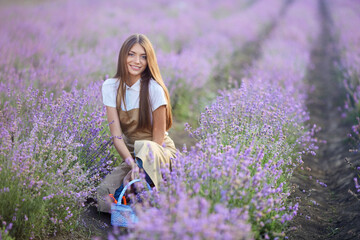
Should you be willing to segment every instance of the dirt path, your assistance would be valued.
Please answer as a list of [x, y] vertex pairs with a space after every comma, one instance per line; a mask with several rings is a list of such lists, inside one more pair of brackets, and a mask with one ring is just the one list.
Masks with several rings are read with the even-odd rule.
[[[293, 183], [296, 188], [292, 196], [293, 200], [297, 199], [300, 205], [299, 215], [291, 222], [291, 228], [288, 233], [289, 239], [360, 239], [360, 203], [354, 196], [349, 193], [349, 189], [355, 191], [353, 180], [355, 173], [345, 162], [345, 157], [356, 161], [356, 156], [350, 156], [347, 135], [351, 129], [351, 124], [345, 124], [337, 107], [344, 104], [345, 91], [341, 84], [338, 73], [334, 67], [334, 61], [340, 58], [333, 32], [331, 13], [331, 8], [325, 0], [319, 0], [319, 7], [321, 30], [320, 36], [312, 51], [311, 55], [314, 66], [308, 70], [307, 79], [309, 84], [314, 86], [315, 90], [309, 93], [307, 104], [310, 113], [311, 123], [319, 126], [323, 129], [317, 134], [317, 138], [327, 142], [320, 145], [316, 156], [305, 156], [304, 161], [304, 170], [298, 169], [293, 178]], [[309, 167], [311, 171], [305, 169]]]

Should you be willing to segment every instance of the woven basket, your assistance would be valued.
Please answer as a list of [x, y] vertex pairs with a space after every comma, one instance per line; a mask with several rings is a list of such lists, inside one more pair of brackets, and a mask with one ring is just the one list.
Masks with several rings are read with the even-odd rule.
[[[111, 224], [114, 226], [124, 227], [128, 227], [133, 224], [138, 222], [138, 218], [135, 213], [133, 209], [128, 205], [126, 205], [122, 204], [122, 200], [125, 193], [128, 187], [129, 187], [133, 184], [142, 180], [138, 179], [135, 179], [130, 182], [125, 186], [120, 195], [117, 204], [112, 204], [111, 209]], [[147, 184], [148, 188], [151, 189], [149, 185]]]

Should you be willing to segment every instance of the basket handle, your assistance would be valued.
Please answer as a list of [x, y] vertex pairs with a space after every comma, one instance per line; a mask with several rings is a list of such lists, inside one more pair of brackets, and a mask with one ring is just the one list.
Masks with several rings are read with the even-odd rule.
[[[135, 179], [131, 181], [123, 188], [123, 189], [118, 199], [118, 201], [116, 205], [121, 205], [122, 200], [125, 193], [128, 187], [129, 187], [133, 184], [137, 182], [139, 182], [142, 180], [140, 179]], [[151, 190], [151, 186], [146, 182], [147, 186], [148, 186], [149, 190]]]

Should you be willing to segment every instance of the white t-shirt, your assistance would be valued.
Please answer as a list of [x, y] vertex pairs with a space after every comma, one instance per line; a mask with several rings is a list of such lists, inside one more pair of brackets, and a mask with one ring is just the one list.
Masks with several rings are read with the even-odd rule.
[[[118, 79], [114, 78], [110, 78], [105, 80], [102, 86], [102, 90], [103, 104], [112, 107], [116, 107], [116, 99], [117, 91], [119, 84]], [[167, 105], [167, 102], [163, 88], [154, 80], [150, 78], [149, 87], [149, 95], [151, 108], [152, 112], [156, 110], [159, 107], [163, 105]], [[126, 108], [127, 111], [139, 108], [140, 92], [140, 84], [141, 78], [137, 82], [130, 87], [126, 85], [126, 92], [125, 96]], [[125, 111], [123, 102], [121, 108]]]

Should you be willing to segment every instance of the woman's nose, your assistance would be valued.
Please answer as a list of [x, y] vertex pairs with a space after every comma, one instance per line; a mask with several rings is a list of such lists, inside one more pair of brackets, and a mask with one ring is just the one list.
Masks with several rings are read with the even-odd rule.
[[136, 56], [135, 61], [136, 63], [140, 63], [140, 56]]

